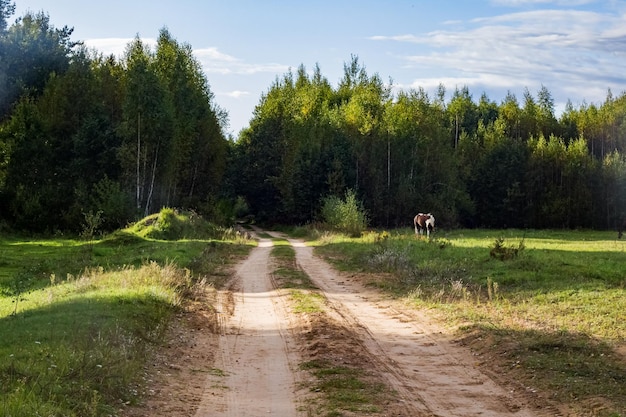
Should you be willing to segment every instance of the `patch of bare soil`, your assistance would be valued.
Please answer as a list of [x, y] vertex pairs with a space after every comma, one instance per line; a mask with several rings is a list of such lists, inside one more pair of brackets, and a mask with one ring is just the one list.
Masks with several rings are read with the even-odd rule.
[[205, 379], [215, 371], [213, 365], [219, 341], [216, 335], [218, 323], [216, 311], [214, 307], [216, 300], [216, 291], [208, 286], [199, 289], [194, 299], [189, 301], [182, 312], [176, 315], [169, 328], [166, 337], [167, 343], [156, 352], [144, 372], [142, 384], [140, 388], [143, 399], [139, 406], [127, 408], [120, 414], [129, 417], [172, 417], [195, 416], [195, 410], [199, 407], [205, 388]]
[[[285, 291], [277, 290], [271, 277], [270, 242], [262, 240], [245, 261], [237, 267], [227, 288], [216, 291], [206, 290], [178, 317], [171, 330], [168, 344], [158, 354], [153, 366], [146, 370], [145, 400], [141, 406], [126, 410], [125, 416], [196, 416], [253, 416], [268, 415], [284, 417], [317, 415], [315, 405], [324, 400], [314, 390], [317, 380], [299, 367], [303, 363], [315, 361], [361, 369], [366, 383], [384, 385], [388, 391], [371, 415], [388, 416], [442, 416], [523, 417], [568, 415], [566, 411], [547, 406], [547, 400], [510, 380], [515, 375], [499, 367], [497, 358], [477, 356], [476, 352], [489, 346], [471, 338], [456, 341], [449, 331], [422, 312], [414, 310], [363, 285], [363, 277], [340, 274], [312, 253], [312, 249], [295, 240], [290, 241], [296, 252], [297, 265], [321, 291], [326, 299], [324, 313], [292, 314]], [[341, 415], [350, 416], [359, 414], [346, 411]]]

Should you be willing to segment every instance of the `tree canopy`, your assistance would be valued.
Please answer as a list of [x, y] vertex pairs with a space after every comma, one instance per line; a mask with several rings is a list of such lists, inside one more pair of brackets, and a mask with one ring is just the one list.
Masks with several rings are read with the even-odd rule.
[[[418, 211], [434, 211], [442, 223], [452, 226], [523, 227], [612, 228], [624, 216], [626, 197], [624, 164], [626, 95], [614, 98], [609, 90], [606, 102], [599, 106], [568, 107], [559, 120], [555, 114], [554, 101], [549, 90], [543, 85], [535, 95], [526, 88], [521, 103], [511, 91], [498, 105], [483, 93], [477, 103], [467, 87], [455, 90], [447, 103], [443, 86], [433, 99], [423, 89], [400, 91], [394, 95], [377, 74], [369, 75], [356, 56], [351, 58], [337, 87], [333, 89], [317, 67], [311, 77], [303, 67], [276, 81], [259, 103], [250, 126], [235, 145], [241, 164], [236, 166], [240, 176], [233, 187], [245, 196], [253, 210], [267, 220], [299, 222], [314, 220], [320, 209], [319, 198], [330, 195], [340, 196], [348, 189], [354, 189], [362, 201], [374, 226], [393, 227], [409, 225], [411, 217]], [[251, 178], [264, 179], [250, 185]]]
[[206, 79], [189, 46], [179, 43], [163, 28], [155, 51], [151, 50], [138, 38], [129, 44], [123, 59], [99, 55], [70, 40], [71, 28], [54, 29], [45, 13], [25, 15], [0, 35], [7, 59], [0, 78], [9, 94], [2, 96], [0, 134], [0, 217], [4, 223], [21, 229], [38, 231], [79, 230], [87, 213], [102, 212], [105, 227], [112, 229], [166, 206], [210, 211], [211, 204], [219, 196], [228, 144], [222, 130], [224, 114], [216, 105]]

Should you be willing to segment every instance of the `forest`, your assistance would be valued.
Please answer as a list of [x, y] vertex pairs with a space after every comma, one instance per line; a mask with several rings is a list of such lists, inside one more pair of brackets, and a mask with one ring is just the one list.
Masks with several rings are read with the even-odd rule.
[[238, 216], [253, 216], [258, 222], [300, 224], [318, 221], [324, 198], [356, 194], [371, 227], [410, 227], [417, 211], [433, 212], [440, 227], [537, 228], [577, 228], [614, 229], [626, 216], [626, 93], [613, 94], [608, 88], [604, 103], [568, 104], [558, 116], [550, 90], [543, 86], [535, 92], [525, 89], [519, 99], [510, 91], [499, 104], [482, 93], [477, 100], [466, 86], [448, 92], [442, 85], [432, 97], [424, 89], [396, 90], [352, 55], [344, 65], [343, 77], [334, 84], [324, 77], [318, 64], [310, 71], [303, 65], [277, 78], [259, 99], [248, 125], [236, 138], [227, 136], [228, 113], [219, 106], [190, 44], [178, 41], [166, 28], [160, 31], [156, 48], [150, 48], [138, 37], [128, 44], [123, 57], [105, 56], [72, 39], [72, 27], [56, 28], [45, 12], [29, 13], [10, 22], [15, 8], [9, 0], [0, 0], [0, 230], [53, 233], [80, 231], [86, 219], [99, 219], [101, 230], [114, 230], [167, 206], [194, 211], [218, 223], [228, 223]]

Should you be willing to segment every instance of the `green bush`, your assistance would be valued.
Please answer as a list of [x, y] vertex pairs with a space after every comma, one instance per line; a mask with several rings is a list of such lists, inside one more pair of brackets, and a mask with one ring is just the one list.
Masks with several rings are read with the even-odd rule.
[[184, 223], [184, 219], [180, 218], [178, 213], [173, 208], [162, 208], [154, 225], [154, 236], [151, 237], [167, 240], [176, 240], [184, 237], [184, 231], [185, 227]]
[[511, 246], [505, 246], [505, 241], [504, 236], [496, 239], [493, 246], [490, 251], [490, 256], [503, 261], [506, 260], [517, 258], [518, 256], [525, 248], [524, 240], [522, 239], [519, 243], [517, 247]]
[[324, 198], [322, 206], [322, 217], [324, 221], [329, 227], [338, 231], [346, 233], [357, 238], [366, 229], [368, 221], [366, 214], [361, 202], [357, 199], [355, 191], [348, 189], [343, 200], [336, 196], [331, 196]]

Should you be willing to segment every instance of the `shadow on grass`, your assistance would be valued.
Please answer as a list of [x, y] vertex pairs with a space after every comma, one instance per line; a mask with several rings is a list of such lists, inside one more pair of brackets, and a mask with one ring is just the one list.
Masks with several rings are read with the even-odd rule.
[[175, 308], [168, 302], [146, 293], [126, 296], [111, 296], [96, 294], [66, 301], [54, 302], [48, 306], [28, 310], [0, 320], [0, 411], [5, 415], [35, 415], [40, 410], [49, 410], [50, 415], [104, 415], [108, 412], [115, 412], [115, 405], [121, 402], [134, 402], [137, 397], [131, 386], [138, 382], [149, 350], [160, 341], [170, 315]]
[[[373, 273], [390, 273], [397, 277], [394, 290], [400, 293], [411, 291], [417, 285], [438, 287], [442, 285], [461, 281], [477, 290], [481, 288], [486, 293], [487, 278], [497, 281], [502, 292], [525, 292], [532, 294], [541, 291], [622, 288], [626, 287], [626, 278], [623, 273], [623, 266], [626, 261], [626, 252], [619, 250], [599, 250], [588, 252], [559, 249], [558, 244], [544, 248], [536, 248], [528, 244], [511, 259], [501, 260], [490, 256], [490, 246], [496, 241], [480, 241], [474, 246], [462, 246], [455, 244], [455, 236], [448, 239], [438, 238], [429, 240], [408, 235], [401, 235], [383, 242], [367, 242], [356, 240], [326, 244], [316, 247], [316, 252], [328, 259], [337, 269]], [[519, 241], [511, 237], [506, 244], [517, 246]], [[480, 239], [472, 234], [472, 239]], [[487, 232], [480, 233], [486, 236]]]
[[492, 368], [496, 367], [498, 375], [507, 375], [508, 379], [522, 385], [527, 389], [538, 391], [547, 399], [561, 403], [591, 402], [599, 398], [605, 399], [607, 411], [623, 413], [626, 409], [626, 364], [608, 344], [583, 334], [578, 334], [564, 331], [552, 332], [533, 330], [518, 331], [481, 325], [477, 325], [464, 329], [461, 343], [472, 348], [483, 363]]
[[130, 233], [119, 231], [100, 241], [88, 242], [68, 240], [23, 241], [11, 240], [0, 241], [0, 252], [3, 256], [0, 266], [0, 294], [9, 297], [46, 287], [55, 281], [61, 282], [72, 276], [77, 276], [89, 268], [101, 268], [106, 272], [129, 266], [138, 267], [148, 262], [154, 261], [160, 264], [174, 262], [182, 267], [187, 267], [194, 272], [205, 273], [219, 264], [225, 264], [231, 256], [242, 255], [247, 252], [246, 246], [219, 241], [195, 240], [165, 241], [146, 239]]

